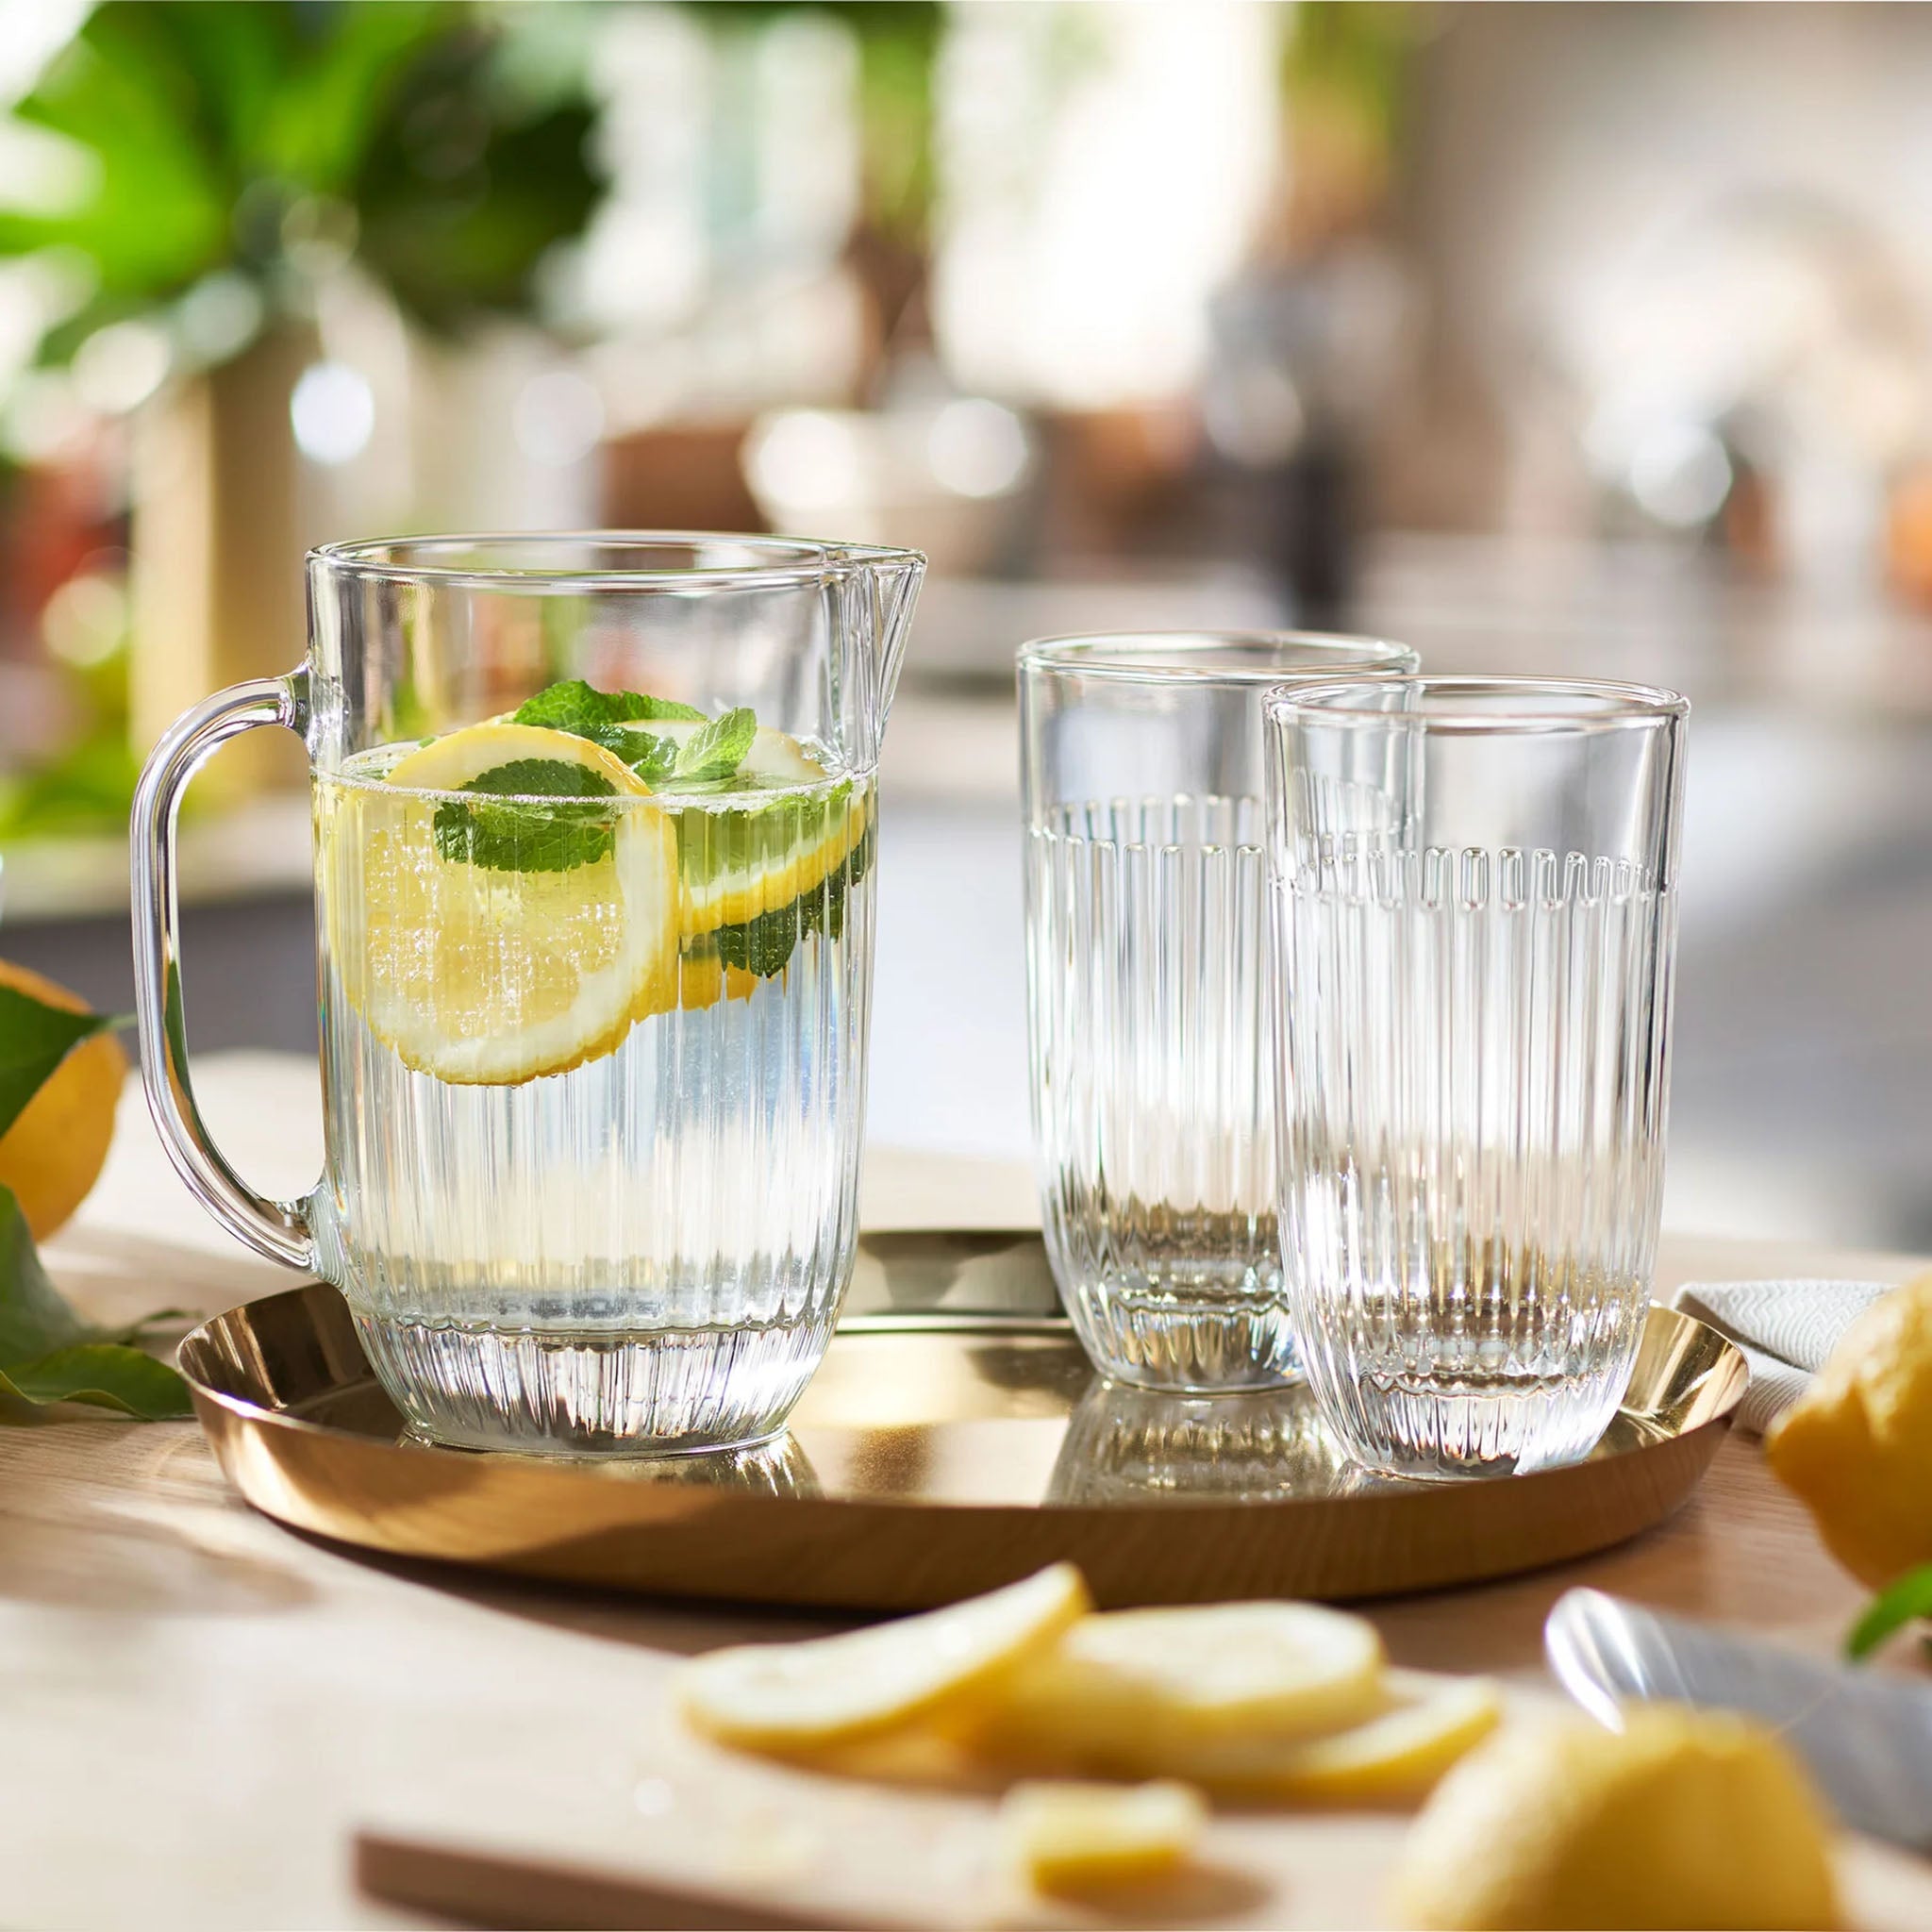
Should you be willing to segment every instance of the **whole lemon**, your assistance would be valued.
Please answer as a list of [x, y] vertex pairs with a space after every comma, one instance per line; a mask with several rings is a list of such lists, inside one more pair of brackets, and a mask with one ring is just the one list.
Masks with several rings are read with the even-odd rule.
[[[35, 1241], [45, 1240], [71, 1217], [98, 1178], [113, 1136], [116, 1109], [127, 1070], [126, 1055], [111, 1033], [102, 1031], [73, 1048], [0, 1140], [0, 1183], [14, 1191]], [[0, 982], [60, 1009], [86, 1010], [88, 1003], [72, 991], [21, 966], [0, 959]]]
[[1774, 1424], [1765, 1441], [1766, 1457], [1776, 1475], [1807, 1505], [1830, 1553], [1853, 1574], [1876, 1589], [1913, 1566], [1932, 1561], [1932, 1274], [1924, 1275], [1880, 1298], [1849, 1326], [1807, 1393]]
[[1394, 1901], [1407, 1923], [1441, 1932], [1519, 1932], [1519, 1928], [1828, 1928], [1839, 1923], [1826, 1831], [1818, 1806], [1791, 1759], [1769, 1730], [1733, 1715], [1656, 1705], [1629, 1707], [1622, 1733], [1574, 1720], [1522, 1724], [1498, 1734], [1450, 1772], [1411, 1826], [1397, 1862]]

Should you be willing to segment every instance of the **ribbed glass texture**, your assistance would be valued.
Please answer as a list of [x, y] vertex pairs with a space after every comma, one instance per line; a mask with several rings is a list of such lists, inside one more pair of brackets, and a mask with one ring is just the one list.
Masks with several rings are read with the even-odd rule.
[[[1370, 1467], [1396, 1474], [1507, 1474], [1587, 1455], [1610, 1420], [1629, 1376], [1648, 1304], [1664, 1173], [1679, 711], [1661, 720], [1655, 749], [1636, 731], [1581, 731], [1571, 748], [1547, 718], [1522, 757], [1505, 729], [1431, 741], [1425, 694], [1415, 716], [1377, 741], [1374, 727], [1303, 715], [1284, 734], [1274, 895], [1280, 989], [1280, 1205], [1286, 1288], [1310, 1387], [1348, 1451]], [[1513, 843], [1540, 830], [1575, 834], [1578, 843]]]
[[1060, 1293], [1088, 1354], [1108, 1377], [1145, 1389], [1199, 1394], [1281, 1387], [1297, 1375], [1291, 1322], [1282, 1288], [1274, 1196], [1273, 999], [1268, 978], [1262, 700], [1282, 681], [1414, 664], [1406, 648], [1371, 640], [1285, 634], [1143, 634], [1042, 640], [1020, 652], [1032, 1080], [1037, 1165], [1045, 1238]]
[[[308, 558], [309, 650], [294, 672], [217, 693], [162, 736], [134, 809], [137, 992], [149, 1100], [176, 1169], [221, 1224], [265, 1256], [321, 1274], [345, 1294], [376, 1373], [414, 1430], [460, 1446], [569, 1456], [744, 1448], [774, 1434], [823, 1357], [853, 1267], [873, 926], [874, 779], [924, 559], [909, 550], [698, 531], [441, 535], [331, 544]], [[177, 963], [174, 828], [180, 791], [202, 758], [239, 731], [274, 722], [302, 735], [313, 787], [325, 1169], [312, 1192], [291, 1201], [258, 1195], [211, 1139], [192, 1099]]]
[[[387, 788], [329, 783], [319, 788], [323, 1070], [329, 1170], [313, 1204], [321, 1269], [348, 1298], [372, 1363], [412, 1424], [439, 1440], [479, 1448], [665, 1452], [752, 1441], [776, 1430], [822, 1358], [854, 1261], [873, 912], [871, 867], [843, 868], [805, 896], [802, 935], [780, 971], [763, 979], [723, 971], [696, 941], [686, 945], [677, 1007], [638, 1020], [615, 1045], [569, 1071], [511, 1085], [455, 1085], [410, 1069], [358, 1012], [340, 953], [367, 943], [362, 861], [372, 832], [393, 812]], [[524, 875], [453, 865], [436, 881], [442, 891], [517, 893]], [[684, 844], [702, 846], [710, 813], [685, 811]], [[853, 783], [838, 808], [866, 814], [870, 793]]]
[[1257, 800], [1179, 798], [1086, 804], [1058, 809], [1028, 834], [1033, 1077], [1046, 1241], [1088, 1351], [1122, 1379], [1165, 1388], [1217, 1388], [1278, 1382], [1293, 1357], [1276, 1244], [1269, 1016], [1264, 995], [1265, 858]]

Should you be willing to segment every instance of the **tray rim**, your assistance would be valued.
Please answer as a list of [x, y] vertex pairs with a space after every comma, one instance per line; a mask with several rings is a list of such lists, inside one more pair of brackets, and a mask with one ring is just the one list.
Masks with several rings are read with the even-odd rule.
[[[1394, 1481], [1360, 1498], [1300, 1495], [1164, 1501], [1158, 1505], [1070, 1503], [1049, 1500], [1027, 1504], [965, 1499], [824, 1495], [794, 1497], [745, 1493], [732, 1497], [732, 1507], [886, 1512], [924, 1518], [938, 1513], [1040, 1516], [1223, 1514], [1239, 1521], [1256, 1513], [1322, 1510], [1372, 1500], [1384, 1507], [1430, 1507], [1439, 1495], [1529, 1485], [1544, 1490], [1561, 1484], [1587, 1483], [1603, 1463], [1585, 1460], [1525, 1474], [1456, 1481]], [[211, 1331], [247, 1309], [341, 1295], [333, 1285], [316, 1276], [233, 1307], [198, 1324], [178, 1344], [175, 1358], [198, 1409], [211, 1405], [249, 1428], [289, 1432], [325, 1442], [355, 1443], [367, 1452], [475, 1465], [479, 1454], [463, 1448], [370, 1436], [250, 1401], [209, 1385], [186, 1359], [194, 1345], [212, 1346]], [[1719, 1345], [1717, 1362], [1732, 1372], [1733, 1384], [1707, 1415], [1690, 1427], [1620, 1451], [1611, 1460], [1619, 1464], [1730, 1429], [1748, 1384], [1748, 1361], [1733, 1339], [1701, 1319], [1652, 1300], [1646, 1323], [1664, 1317], [1677, 1333], [1707, 1334]], [[885, 1334], [987, 1335], [990, 1339], [1068, 1339], [1073, 1331], [1065, 1317], [987, 1317], [941, 1312], [863, 1316], [837, 1332], [859, 1337]], [[506, 1454], [486, 1458], [497, 1470], [572, 1482], [623, 1482], [623, 1477], [600, 1472], [595, 1461]]]

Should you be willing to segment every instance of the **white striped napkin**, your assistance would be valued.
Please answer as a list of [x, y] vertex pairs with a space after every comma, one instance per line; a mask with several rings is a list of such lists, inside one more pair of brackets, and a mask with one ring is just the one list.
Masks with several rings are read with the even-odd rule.
[[1740, 1347], [1750, 1363], [1751, 1382], [1738, 1413], [1737, 1426], [1759, 1434], [1803, 1393], [1850, 1324], [1894, 1285], [1821, 1278], [1736, 1283], [1691, 1283], [1678, 1289], [1673, 1306], [1720, 1329]]

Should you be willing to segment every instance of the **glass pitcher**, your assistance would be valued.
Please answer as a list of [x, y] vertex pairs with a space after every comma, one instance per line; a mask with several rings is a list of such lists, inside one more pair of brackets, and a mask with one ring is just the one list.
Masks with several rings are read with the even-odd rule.
[[[757, 538], [623, 534], [447, 538], [332, 544], [308, 558], [309, 657], [293, 674], [221, 691], [177, 722], [148, 760], [133, 815], [137, 997], [149, 1101], [174, 1164], [216, 1219], [258, 1251], [329, 1279], [348, 1299], [372, 1364], [413, 1430], [464, 1447], [561, 1453], [667, 1453], [750, 1443], [775, 1434], [824, 1355], [853, 1267], [872, 950], [875, 762], [924, 560], [912, 552]], [[270, 722], [302, 733], [311, 764], [325, 1166], [315, 1191], [293, 1202], [257, 1195], [208, 1138], [191, 1091], [177, 959], [174, 824], [183, 786], [218, 745]]]

